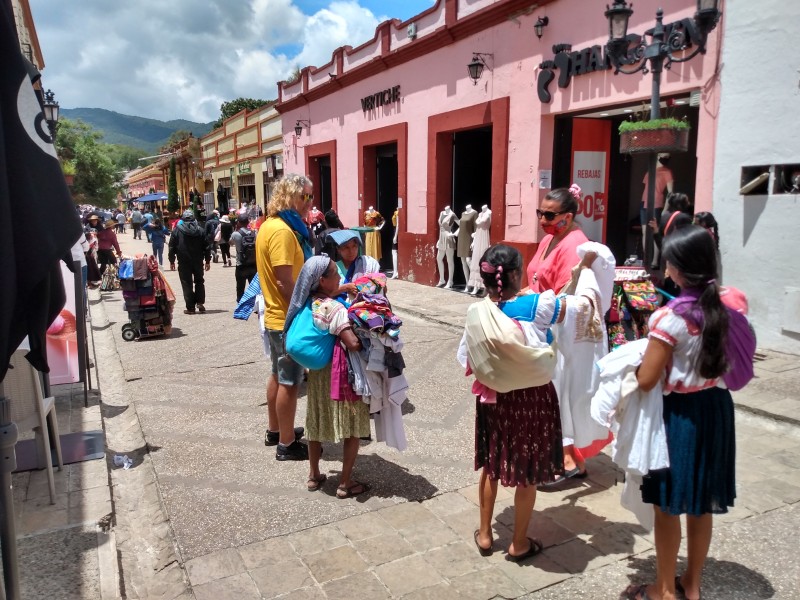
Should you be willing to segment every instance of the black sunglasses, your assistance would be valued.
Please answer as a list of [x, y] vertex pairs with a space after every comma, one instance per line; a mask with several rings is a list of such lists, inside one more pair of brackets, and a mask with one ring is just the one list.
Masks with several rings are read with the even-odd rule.
[[537, 218], [540, 219], [544, 217], [546, 221], [551, 221], [557, 216], [567, 213], [568, 211], [552, 212], [554, 211], [542, 211], [538, 209], [536, 211]]

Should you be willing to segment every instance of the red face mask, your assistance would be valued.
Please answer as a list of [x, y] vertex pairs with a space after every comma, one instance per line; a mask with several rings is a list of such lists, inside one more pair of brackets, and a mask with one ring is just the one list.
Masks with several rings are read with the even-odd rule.
[[560, 220], [556, 221], [545, 222], [542, 226], [542, 228], [546, 234], [557, 236], [566, 230], [568, 226], [567, 219], [561, 218]]

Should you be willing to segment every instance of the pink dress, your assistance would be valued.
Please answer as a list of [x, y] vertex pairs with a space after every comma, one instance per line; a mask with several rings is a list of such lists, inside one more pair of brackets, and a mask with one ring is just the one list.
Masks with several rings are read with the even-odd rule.
[[540, 293], [551, 289], [558, 294], [570, 280], [572, 275], [572, 270], [580, 261], [577, 252], [577, 247], [589, 240], [581, 229], [574, 229], [559, 242], [546, 258], [542, 258], [553, 238], [551, 234], [546, 235], [539, 244], [537, 251], [527, 268], [528, 284], [533, 292]]

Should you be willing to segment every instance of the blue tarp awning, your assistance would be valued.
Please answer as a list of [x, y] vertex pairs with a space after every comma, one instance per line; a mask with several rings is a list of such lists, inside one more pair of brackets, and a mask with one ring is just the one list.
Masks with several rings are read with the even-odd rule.
[[166, 193], [153, 193], [155, 194], [150, 194], [137, 198], [131, 199], [135, 202], [149, 202], [167, 200], [168, 197]]

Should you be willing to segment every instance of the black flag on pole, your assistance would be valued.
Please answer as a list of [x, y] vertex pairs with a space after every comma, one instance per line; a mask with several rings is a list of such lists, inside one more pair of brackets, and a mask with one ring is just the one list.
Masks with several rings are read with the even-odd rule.
[[13, 17], [8, 1], [0, 4], [0, 54], [3, 64], [0, 74], [0, 381], [5, 377], [11, 355], [28, 335], [31, 349], [28, 358], [37, 369], [48, 372], [45, 348], [45, 331], [64, 306], [65, 297], [59, 263], [80, 236], [80, 223], [66, 184], [41, 107], [29, 78], [19, 46]]

